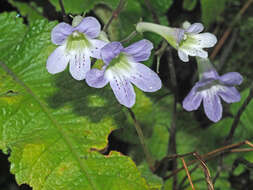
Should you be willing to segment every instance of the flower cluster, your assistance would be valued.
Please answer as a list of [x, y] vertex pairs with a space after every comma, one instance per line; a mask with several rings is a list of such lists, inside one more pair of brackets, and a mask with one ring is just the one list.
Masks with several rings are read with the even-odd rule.
[[[105, 38], [102, 38], [101, 26], [95, 17], [89, 17], [83, 18], [78, 16], [73, 19], [72, 26], [66, 23], [59, 23], [52, 31], [51, 36], [52, 42], [58, 46], [48, 58], [47, 63], [47, 69], [49, 73], [54, 74], [64, 71], [67, 67], [69, 62], [69, 71], [73, 78], [77, 80], [85, 80], [90, 87], [101, 88], [105, 86], [109, 83], [119, 103], [130, 108], [135, 104], [135, 94], [133, 85], [145, 92], [154, 92], [160, 89], [162, 85], [160, 78], [153, 70], [141, 63], [149, 59], [153, 45], [150, 41], [144, 39], [134, 43], [128, 47], [124, 47], [120, 42], [111, 42]], [[189, 56], [196, 56], [199, 72], [199, 80], [194, 86], [183, 102], [183, 107], [188, 111], [197, 110], [203, 100], [204, 110], [208, 118], [214, 122], [220, 121], [222, 115], [222, 106], [220, 98], [229, 103], [240, 101], [240, 95], [234, 86], [241, 84], [243, 79], [239, 73], [233, 72], [220, 76], [209, 61], [207, 52], [203, 48], [213, 47], [217, 42], [216, 37], [210, 33], [200, 33], [205, 29], [201, 23], [184, 23], [183, 28], [173, 28], [152, 23], [141, 22], [136, 25], [136, 30], [141, 33], [147, 31], [153, 32], [158, 34], [165, 38], [169, 44], [177, 50], [179, 58], [184, 62], [189, 62]], [[101, 69], [91, 68], [91, 58], [101, 59], [104, 64]]]
[[[63, 23], [58, 24], [52, 31], [51, 39], [54, 44], [59, 45], [49, 57], [47, 61], [47, 69], [49, 73], [54, 74], [61, 72], [66, 69], [69, 62], [70, 64], [69, 69], [73, 79], [80, 80], [86, 79], [87, 84], [92, 87], [101, 88], [109, 83], [119, 103], [127, 107], [132, 107], [135, 103], [135, 93], [132, 84], [133, 84], [145, 92], [153, 92], [159, 90], [162, 86], [160, 78], [156, 73], [146, 66], [140, 63], [142, 61], [146, 61], [150, 56], [153, 45], [149, 40], [142, 40], [124, 48], [120, 42], [112, 42], [110, 43], [97, 39], [101, 31], [101, 27], [98, 21], [93, 17], [86, 17], [78, 22], [74, 19], [71, 27], [69, 24]], [[103, 60], [104, 64], [102, 70], [96, 69], [91, 69], [91, 62], [90, 57]]]

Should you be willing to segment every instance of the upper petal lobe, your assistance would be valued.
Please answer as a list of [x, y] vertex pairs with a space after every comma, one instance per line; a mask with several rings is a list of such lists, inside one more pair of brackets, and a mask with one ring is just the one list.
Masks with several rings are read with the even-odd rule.
[[88, 37], [93, 39], [94, 38], [98, 37], [99, 34], [101, 30], [101, 26], [97, 19], [93, 17], [85, 17], [78, 26], [74, 28], [74, 29], [87, 35]]
[[150, 41], [143, 39], [125, 48], [124, 47], [124, 52], [132, 56], [136, 62], [145, 61], [150, 57], [151, 51], [153, 49], [153, 45]]
[[51, 33], [51, 39], [54, 44], [58, 45], [62, 45], [65, 41], [68, 36], [73, 32], [73, 30], [72, 26], [66, 23], [60, 23], [54, 27]]

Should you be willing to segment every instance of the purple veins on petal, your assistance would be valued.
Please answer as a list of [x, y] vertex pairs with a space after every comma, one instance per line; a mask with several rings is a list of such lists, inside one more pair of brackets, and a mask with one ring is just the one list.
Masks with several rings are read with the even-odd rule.
[[88, 53], [84, 53], [79, 52], [74, 55], [71, 56], [70, 61], [70, 72], [73, 78], [77, 80], [81, 80], [85, 79], [86, 74], [90, 69], [90, 57]]
[[115, 76], [112, 77], [114, 78], [110, 81], [110, 85], [116, 97], [120, 104], [121, 104], [129, 108], [133, 106], [135, 103], [136, 94], [135, 93], [133, 87], [129, 81], [126, 78], [122, 77], [122, 78]]

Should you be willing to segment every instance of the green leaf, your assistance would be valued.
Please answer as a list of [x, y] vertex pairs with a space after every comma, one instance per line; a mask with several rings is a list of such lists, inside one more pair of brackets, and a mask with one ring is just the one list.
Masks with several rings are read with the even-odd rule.
[[37, 6], [34, 2], [31, 2], [25, 3], [12, 0], [8, 0], [10, 4], [11, 4], [18, 9], [22, 16], [23, 16], [27, 17], [29, 22], [32, 22], [37, 19], [41, 19], [43, 18], [42, 13], [43, 12], [42, 8]]
[[141, 164], [138, 167], [138, 168], [141, 172], [143, 176], [147, 181], [151, 190], [160, 190], [162, 188], [163, 182], [162, 178], [159, 177], [153, 174], [150, 170], [148, 165], [145, 162]]
[[203, 23], [207, 26], [211, 24], [212, 22], [216, 20], [219, 15], [221, 14], [225, 7], [227, 0], [201, 0], [201, 5], [202, 19]]
[[[57, 23], [44, 20], [36, 21], [26, 30], [21, 19], [13, 17], [14, 13], [9, 14], [1, 14], [0, 19], [8, 21], [9, 28], [5, 31], [5, 21], [0, 27], [0, 36], [5, 35], [7, 41], [3, 40], [0, 46], [8, 47], [8, 51], [3, 51], [0, 66], [0, 124], [0, 147], [6, 153], [10, 151], [11, 172], [15, 174], [16, 179], [19, 184], [26, 183], [32, 186], [34, 190], [91, 189], [108, 189], [112, 190], [125, 189], [141, 190], [149, 188], [131, 159], [116, 152], [112, 152], [107, 156], [100, 154], [97, 150], [103, 149], [107, 146], [109, 133], [116, 128], [124, 126], [122, 108], [116, 101], [111, 89], [94, 89], [87, 86], [84, 81], [76, 81], [70, 76], [68, 71], [55, 75], [50, 75], [46, 70], [45, 66], [47, 58], [55, 48], [50, 42], [50, 32]], [[8, 40], [12, 38], [17, 40], [14, 50], [6, 45], [9, 41], [14, 45], [13, 41]], [[22, 40], [16, 38], [16, 28], [23, 28], [21, 36]]]
[[[67, 13], [78, 14], [85, 13], [89, 11], [94, 8], [95, 4], [101, 0], [76, 0], [72, 1], [68, 0], [62, 0], [64, 8], [66, 12]], [[51, 3], [55, 6], [57, 11], [61, 11], [61, 6], [60, 8], [59, 0], [50, 0]]]
[[[15, 47], [15, 44], [23, 40], [23, 38], [27, 29], [26, 29], [25, 25], [22, 24], [23, 20], [22, 19], [17, 17], [18, 14], [13, 12], [11, 13], [3, 13], [0, 18], [0, 24], [1, 22], [0, 28], [1, 32], [0, 39], [0, 59], [4, 57], [4, 55], [6, 55], [9, 53], [5, 50], [12, 51], [16, 48], [20, 48], [18, 47], [19, 46]], [[9, 32], [10, 30], [15, 35], [10, 35]]]

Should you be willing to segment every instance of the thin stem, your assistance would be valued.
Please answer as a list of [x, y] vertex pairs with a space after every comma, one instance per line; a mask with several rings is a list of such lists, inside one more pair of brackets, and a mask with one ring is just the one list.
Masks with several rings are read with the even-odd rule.
[[151, 156], [146, 145], [143, 133], [141, 128], [137, 120], [133, 111], [129, 108], [128, 109], [128, 110], [130, 114], [132, 119], [133, 119], [135, 128], [137, 133], [142, 147], [146, 158], [146, 160], [151, 170], [152, 171], [156, 170], [154, 168], [154, 161]]
[[131, 41], [129, 40], [131, 40], [138, 34], [137, 31], [134, 31], [124, 39], [119, 42], [124, 43]]
[[[241, 142], [229, 145], [216, 149], [201, 156], [203, 160], [207, 161], [208, 160], [217, 156], [224, 153], [225, 150], [228, 153], [232, 153], [234, 148], [239, 147], [246, 144], [252, 148], [253, 148], [253, 144], [247, 140]], [[182, 167], [174, 171], [169, 175], [164, 177], [164, 180], [166, 180], [172, 177], [176, 174], [184, 169], [183, 167]], [[186, 164], [189, 166], [199, 161], [197, 159], [189, 161], [190, 162]], [[238, 152], [238, 150], [239, 149], [236, 149], [237, 151], [234, 152]], [[243, 151], [244, 153], [244, 150]]]
[[124, 1], [126, 0], [120, 0], [118, 5], [116, 9], [113, 11], [111, 16], [109, 20], [105, 25], [103, 29], [104, 32], [107, 32], [110, 25], [115, 18], [117, 18], [120, 12], [124, 7], [126, 2]]
[[244, 5], [240, 11], [238, 13], [235, 18], [231, 23], [231, 24], [227, 29], [220, 40], [219, 41], [211, 55], [210, 58], [211, 59], [213, 60], [216, 56], [229, 36], [232, 30], [232, 29], [237, 22], [238, 22], [241, 17], [249, 7], [253, 1], [253, 0], [248, 0]]
[[232, 124], [229, 134], [226, 138], [224, 144], [229, 144], [232, 140], [236, 129], [239, 123], [241, 116], [251, 101], [253, 97], [253, 83], [252, 86], [250, 89], [249, 95], [248, 96], [238, 111]]
[[182, 157], [180, 158], [182, 162], [187, 175], [187, 176], [192, 188], [192, 190], [195, 190], [194, 186], [192, 182], [191, 176], [189, 172], [189, 171], [184, 159]]
[[64, 6], [62, 0], [59, 0], [59, 2], [61, 9], [63, 17], [63, 21], [67, 23], [69, 23], [69, 19], [67, 15], [66, 14]]
[[[170, 73], [170, 77], [174, 93], [174, 98], [172, 112], [172, 117], [170, 131], [169, 149], [168, 152], [172, 153], [173, 154], [177, 154], [176, 137], [176, 126], [177, 114], [176, 116], [177, 110], [177, 87], [176, 74], [173, 62], [172, 57], [171, 49], [169, 49], [170, 56], [169, 57], [169, 62], [168, 62]], [[175, 171], [177, 170], [177, 160], [175, 157], [172, 162], [172, 170]], [[174, 175], [173, 180], [173, 190], [176, 190], [177, 188], [177, 175]]]

